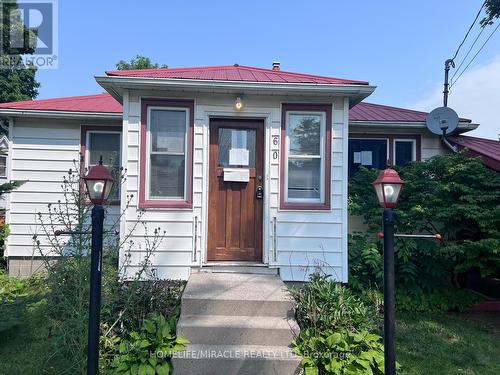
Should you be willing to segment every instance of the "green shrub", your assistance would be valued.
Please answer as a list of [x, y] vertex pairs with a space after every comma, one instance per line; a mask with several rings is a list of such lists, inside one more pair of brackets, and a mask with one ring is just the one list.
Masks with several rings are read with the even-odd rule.
[[319, 335], [313, 330], [306, 329], [300, 333], [299, 339], [293, 343], [295, 352], [299, 355], [303, 357], [301, 363], [304, 367], [306, 375], [341, 374], [357, 374], [361, 375], [368, 374], [384, 374], [384, 360], [383, 347], [380, 336], [363, 331], [358, 333], [346, 331], [337, 332], [332, 330], [326, 331]]
[[295, 317], [301, 329], [311, 328], [319, 331], [334, 330], [373, 330], [378, 324], [378, 318], [374, 309], [368, 307], [351, 291], [346, 287], [336, 282], [332, 281], [328, 275], [322, 275], [315, 273], [310, 276], [310, 280], [300, 288], [291, 290], [291, 292], [296, 301], [295, 312]]
[[11, 328], [21, 323], [24, 317], [26, 310], [29, 306], [42, 300], [46, 292], [44, 285], [44, 281], [42, 275], [34, 275], [29, 278], [21, 278], [9, 276], [2, 270], [0, 270], [0, 332]]
[[171, 359], [174, 352], [184, 350], [188, 340], [175, 336], [176, 318], [165, 319], [164, 315], [158, 314], [151, 314], [143, 323], [139, 331], [131, 331], [127, 338], [119, 340], [118, 350], [118, 354], [112, 362], [112, 369], [108, 372], [111, 374], [168, 375], [172, 372]]
[[[394, 246], [395, 254], [395, 270], [397, 297], [396, 303], [400, 310], [463, 310], [478, 299], [460, 288], [456, 281], [461, 275], [472, 269], [479, 270], [483, 276], [496, 275], [500, 270], [500, 191], [500, 174], [485, 167], [479, 159], [469, 158], [463, 153], [435, 157], [423, 162], [415, 162], [397, 169], [406, 183], [396, 210], [396, 232], [434, 234], [438, 232], [443, 236], [441, 241], [424, 239], [396, 238]], [[381, 222], [382, 210], [379, 206], [371, 182], [376, 178], [378, 171], [362, 168], [350, 179], [349, 194], [349, 207], [351, 214], [363, 216], [368, 228], [368, 233], [364, 235], [356, 234], [349, 238], [349, 262], [350, 286], [357, 291], [369, 288], [381, 288], [383, 280], [382, 253], [382, 241], [377, 238], [376, 233], [382, 230]]]

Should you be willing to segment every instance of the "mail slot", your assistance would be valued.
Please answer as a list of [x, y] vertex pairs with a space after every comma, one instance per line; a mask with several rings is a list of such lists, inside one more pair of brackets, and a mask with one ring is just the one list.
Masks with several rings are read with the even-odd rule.
[[248, 182], [250, 176], [249, 169], [245, 168], [223, 168], [223, 175], [224, 181], [237, 182]]

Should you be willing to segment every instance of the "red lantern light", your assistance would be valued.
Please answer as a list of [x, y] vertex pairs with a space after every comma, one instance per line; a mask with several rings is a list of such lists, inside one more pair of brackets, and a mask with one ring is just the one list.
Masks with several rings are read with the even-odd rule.
[[397, 205], [404, 183], [405, 183], [400, 177], [396, 171], [390, 168], [388, 168], [380, 172], [376, 180], [372, 183], [375, 189], [380, 206], [384, 208], [393, 208]]
[[89, 171], [87, 175], [81, 178], [84, 180], [89, 197], [91, 202], [96, 205], [101, 204], [108, 199], [110, 193], [113, 185], [114, 180], [110, 172], [106, 167], [102, 165], [102, 157], [98, 165], [93, 166]]

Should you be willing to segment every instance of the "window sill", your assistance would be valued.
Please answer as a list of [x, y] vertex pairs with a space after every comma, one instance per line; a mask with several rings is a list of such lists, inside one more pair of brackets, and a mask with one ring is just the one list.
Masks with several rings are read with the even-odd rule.
[[139, 203], [139, 209], [192, 209], [192, 202], [184, 201], [163, 201], [159, 200], [159, 201], [148, 200]]
[[329, 204], [325, 203], [300, 203], [282, 202], [280, 206], [280, 210], [301, 211], [330, 211], [331, 208]]

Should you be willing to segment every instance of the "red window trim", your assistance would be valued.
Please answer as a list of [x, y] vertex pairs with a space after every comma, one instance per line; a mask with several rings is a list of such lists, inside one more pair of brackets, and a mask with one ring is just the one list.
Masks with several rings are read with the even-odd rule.
[[393, 166], [394, 156], [394, 141], [402, 139], [403, 140], [415, 140], [415, 145], [416, 149], [415, 151], [416, 161], [421, 161], [421, 134], [398, 134], [376, 133], [349, 133], [349, 139], [353, 138], [357, 139], [370, 138], [376, 138], [387, 139], [389, 144], [389, 153], [387, 162], [387, 166]]
[[[95, 125], [81, 125], [81, 129], [80, 150], [81, 154], [82, 162], [85, 167], [87, 161], [85, 160], [87, 147], [86, 143], [87, 139], [87, 133], [90, 131], [118, 132], [122, 133], [123, 138], [122, 125], [107, 125], [103, 126]], [[114, 206], [119, 206], [121, 202], [120, 200], [114, 200], [107, 203]], [[81, 173], [83, 176], [85, 168], [81, 168]], [[121, 157], [123, 157], [123, 149], [121, 149]], [[90, 200], [86, 200], [87, 204], [90, 204]], [[81, 189], [86, 189], [82, 184]]]
[[[141, 100], [141, 118], [140, 141], [140, 164], [139, 173], [140, 177], [139, 186], [139, 208], [143, 209], [150, 208], [192, 208], [193, 184], [193, 153], [194, 131], [194, 101], [183, 99], [169, 99], [147, 98]], [[188, 139], [187, 156], [187, 164], [186, 162], [187, 174], [186, 189], [187, 195], [185, 200], [146, 199], [146, 173], [149, 173], [146, 169], [148, 155], [147, 144], [147, 114], [149, 106], [170, 107], [180, 107], [189, 109]]]
[[[331, 141], [332, 115], [332, 104], [300, 103], [282, 103], [281, 130], [281, 153], [280, 162], [281, 166], [280, 171], [280, 209], [285, 210], [330, 210], [331, 204]], [[286, 113], [290, 111], [301, 111], [324, 112], [326, 116], [325, 133], [325, 155], [324, 202], [320, 203], [311, 203], [285, 202], [285, 168], [287, 168], [286, 151]]]

